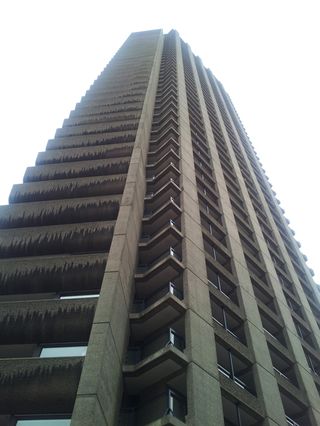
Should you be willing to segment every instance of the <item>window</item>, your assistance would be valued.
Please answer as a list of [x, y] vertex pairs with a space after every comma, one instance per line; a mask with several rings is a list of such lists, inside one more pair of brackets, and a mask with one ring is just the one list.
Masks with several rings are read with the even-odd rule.
[[40, 354], [40, 358], [62, 357], [86, 356], [87, 346], [53, 346], [51, 347], [43, 347], [41, 350]]
[[225, 426], [259, 426], [263, 424], [263, 420], [258, 418], [256, 413], [252, 412], [246, 407], [237, 400], [226, 395], [222, 394], [222, 398], [224, 418], [224, 422]]
[[211, 297], [211, 301], [212, 317], [215, 322], [216, 322], [235, 338], [244, 344], [246, 344], [245, 334], [242, 319], [235, 315], [230, 310], [226, 308], [218, 301]]
[[217, 358], [218, 364], [218, 368], [219, 372], [229, 379], [230, 379], [235, 383], [242, 389], [246, 390], [255, 395], [255, 388], [252, 367], [250, 363], [246, 359], [235, 353], [234, 349], [227, 348], [218, 342], [216, 342]]
[[320, 376], [320, 361], [313, 356], [307, 351], [304, 348], [305, 355], [310, 369], [315, 375]]
[[26, 419], [24, 420], [18, 420], [16, 424], [16, 426], [68, 426], [72, 423], [70, 419]]
[[259, 309], [262, 325], [265, 332], [274, 339], [279, 342], [286, 347], [286, 342], [285, 337], [282, 326], [277, 322], [275, 322], [272, 318], [267, 315], [260, 309]]
[[171, 389], [168, 389], [168, 404], [167, 415], [171, 415], [183, 421], [184, 421], [186, 413], [186, 401], [183, 395]]
[[211, 263], [207, 262], [206, 263], [207, 274], [208, 280], [208, 284], [212, 286], [218, 290], [225, 296], [229, 299], [233, 301], [234, 303], [238, 304], [237, 296], [236, 292], [236, 288], [235, 284], [230, 281], [226, 278], [220, 273], [218, 273]]
[[94, 293], [90, 294], [75, 294], [65, 295], [61, 295], [58, 297], [62, 300], [63, 299], [71, 299], [88, 298], [97, 298], [99, 297], [99, 293]]

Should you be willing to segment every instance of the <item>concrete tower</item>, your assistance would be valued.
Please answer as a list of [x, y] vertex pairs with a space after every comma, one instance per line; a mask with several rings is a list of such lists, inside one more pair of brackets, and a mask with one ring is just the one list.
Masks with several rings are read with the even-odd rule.
[[36, 160], [36, 165], [27, 169], [23, 183], [12, 187], [9, 206], [0, 206], [0, 424], [6, 426], [158, 426], [162, 425], [225, 426], [315, 426], [320, 425], [320, 311], [319, 292], [263, 170], [228, 95], [221, 84], [173, 30], [166, 35], [156, 30], [132, 34], [117, 53]]

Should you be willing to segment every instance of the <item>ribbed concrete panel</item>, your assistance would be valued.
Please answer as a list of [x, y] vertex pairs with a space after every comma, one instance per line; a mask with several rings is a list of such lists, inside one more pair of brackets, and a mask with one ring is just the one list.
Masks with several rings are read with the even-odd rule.
[[[143, 208], [143, 201], [145, 193], [145, 179], [144, 170], [151, 127], [151, 116], [154, 104], [162, 47], [162, 35], [160, 31], [143, 34], [139, 33], [131, 35], [131, 41], [137, 50], [137, 55], [140, 49], [143, 54], [136, 60], [150, 63], [150, 77], [131, 158], [118, 216], [110, 249], [98, 304], [89, 341], [89, 346], [82, 373], [72, 418], [72, 425], [86, 425], [91, 423], [109, 425], [116, 424], [116, 418], [121, 400], [122, 386], [122, 364], [129, 331], [129, 313], [132, 300], [132, 287]], [[144, 50], [150, 50], [152, 54], [150, 58], [144, 56]], [[131, 50], [126, 50], [130, 56]]]

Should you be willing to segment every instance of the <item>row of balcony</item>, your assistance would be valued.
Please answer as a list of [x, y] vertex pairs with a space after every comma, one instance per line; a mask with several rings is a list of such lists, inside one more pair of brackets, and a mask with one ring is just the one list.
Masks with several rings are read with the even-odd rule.
[[175, 43], [166, 39], [162, 61], [146, 168], [147, 189], [144, 201], [144, 211], [135, 278], [135, 295], [130, 317], [130, 340], [123, 369], [125, 388], [120, 415], [120, 425], [148, 424], [161, 418], [162, 424], [184, 424], [187, 413], [185, 368], [187, 364], [187, 359], [184, 353], [185, 347], [185, 332], [184, 315], [186, 308], [183, 301], [184, 297], [182, 275], [183, 270], [182, 251], [181, 212], [180, 203], [179, 136], [177, 118], [177, 97], [176, 86], [172, 77], [175, 73], [175, 53], [171, 50]]
[[[262, 303], [263, 308], [260, 312], [262, 323], [265, 330], [267, 339], [269, 342], [269, 349], [276, 376], [279, 377], [279, 383], [283, 380], [285, 381], [284, 390], [290, 389], [290, 385], [298, 386], [297, 377], [295, 373], [294, 361], [290, 359], [289, 352], [287, 358], [283, 356], [283, 351], [277, 352], [279, 342], [280, 346], [285, 344], [285, 341], [281, 325], [276, 325], [275, 318], [271, 321], [272, 315], [272, 311], [276, 311], [276, 307], [273, 301], [273, 293], [269, 294], [268, 285], [267, 281], [263, 282], [264, 276], [260, 270], [258, 264], [251, 258], [250, 266], [252, 279], [254, 276], [254, 289], [258, 303]], [[289, 399], [290, 403], [283, 398], [283, 404], [288, 424], [294, 425], [299, 424], [310, 424], [308, 419], [304, 414], [305, 409], [298, 409], [300, 401], [294, 401], [294, 396], [299, 394], [300, 398], [301, 394], [292, 386]], [[283, 397], [284, 393], [279, 385], [281, 396]], [[224, 112], [223, 119], [227, 119], [225, 111]], [[248, 256], [248, 247], [245, 248]], [[266, 308], [267, 313], [263, 313]], [[230, 126], [229, 131], [233, 129]], [[300, 423], [302, 417], [304, 420]], [[267, 311], [270, 307], [270, 312]], [[223, 111], [223, 104], [221, 108]]]
[[[262, 205], [257, 192], [254, 188], [254, 184], [252, 178], [247, 175], [246, 167], [240, 150], [238, 149], [236, 140], [232, 140], [232, 144], [235, 149], [235, 153], [239, 163], [241, 171], [244, 175], [245, 181], [248, 187], [249, 194], [256, 210], [259, 222], [262, 228], [267, 245], [277, 273], [287, 275], [287, 268], [283, 259], [278, 249], [269, 223], [266, 214], [264, 214]], [[243, 134], [241, 128], [239, 134], [249, 157], [251, 163], [257, 176], [258, 182], [260, 183], [263, 194], [264, 194], [271, 213], [282, 237], [294, 267], [297, 273], [304, 281], [305, 277], [304, 267], [301, 263], [299, 256], [296, 252], [297, 248], [291, 243], [291, 236], [287, 229], [287, 222], [284, 224], [276, 206], [270, 193], [270, 188], [266, 184], [259, 169], [255, 164], [255, 160], [250, 151], [250, 148]], [[308, 296], [309, 286], [308, 283], [302, 288]], [[298, 298], [292, 284], [290, 291]], [[288, 303], [289, 308], [292, 309], [293, 304], [289, 302]], [[234, 124], [240, 128], [237, 119]], [[298, 316], [302, 317], [301, 308]], [[300, 300], [295, 304], [300, 305]], [[313, 291], [310, 287], [310, 292], [313, 293]]]
[[[190, 62], [186, 53], [184, 59], [190, 123], [193, 130], [192, 140], [197, 181], [199, 202], [208, 280], [211, 302], [213, 324], [216, 336], [216, 343], [218, 370], [220, 374], [220, 383], [223, 403], [224, 425], [262, 424], [262, 412], [251, 411], [248, 407], [248, 401], [252, 401], [252, 407], [257, 408], [256, 394], [252, 368], [253, 360], [248, 363], [249, 350], [245, 347], [246, 339], [244, 329], [244, 319], [239, 307], [237, 283], [233, 275], [233, 268], [227, 242], [225, 230], [219, 203], [219, 196], [215, 189], [212, 166], [203, 126], [201, 112]], [[230, 349], [225, 342], [239, 349]], [[243, 400], [241, 394], [245, 395]]]

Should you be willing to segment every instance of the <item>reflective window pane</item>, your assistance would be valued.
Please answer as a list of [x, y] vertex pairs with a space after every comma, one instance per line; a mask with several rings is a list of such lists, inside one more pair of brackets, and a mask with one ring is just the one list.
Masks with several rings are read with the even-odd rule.
[[41, 358], [60, 357], [86, 356], [84, 355], [86, 355], [87, 346], [63, 346], [59, 347], [46, 347], [42, 348], [40, 355]]
[[72, 423], [70, 419], [30, 419], [28, 420], [18, 420], [16, 424], [16, 426], [68, 426]]
[[72, 299], [89, 298], [97, 298], [99, 297], [99, 293], [94, 293], [96, 294], [87, 294], [69, 295], [62, 295], [61, 294], [60, 299]]

